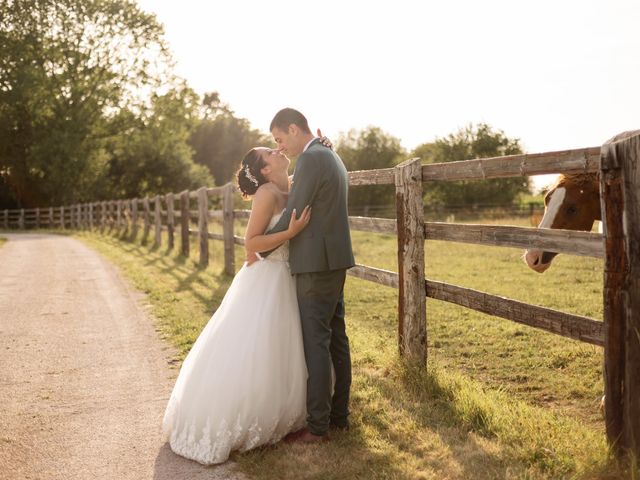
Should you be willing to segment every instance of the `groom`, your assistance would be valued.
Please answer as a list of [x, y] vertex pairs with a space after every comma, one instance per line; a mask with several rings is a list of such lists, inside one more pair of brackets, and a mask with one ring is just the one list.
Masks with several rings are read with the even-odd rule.
[[[330, 426], [340, 429], [348, 429], [348, 405], [351, 380], [351, 363], [348, 337], [345, 328], [345, 309], [343, 291], [347, 269], [355, 265], [351, 244], [347, 210], [348, 178], [346, 169], [339, 156], [332, 150], [324, 146], [312, 135], [306, 118], [297, 110], [286, 108], [279, 111], [271, 122], [270, 131], [279, 148], [285, 154], [298, 156], [286, 209], [280, 220], [268, 233], [283, 231], [288, 228], [292, 210], [300, 212], [309, 204], [312, 208], [310, 223], [300, 234], [289, 241], [289, 260], [291, 272], [295, 274], [297, 294], [301, 319], [305, 357], [308, 371], [307, 390], [307, 428], [293, 434], [291, 440], [313, 442], [325, 440]], [[335, 388], [332, 396], [332, 364], [335, 371]]]

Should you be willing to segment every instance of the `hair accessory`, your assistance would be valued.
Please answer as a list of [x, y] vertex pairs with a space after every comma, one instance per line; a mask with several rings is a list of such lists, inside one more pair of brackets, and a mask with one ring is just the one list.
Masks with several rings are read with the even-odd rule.
[[251, 172], [249, 166], [250, 165], [245, 165], [244, 170], [246, 176], [248, 180], [254, 184], [257, 187], [259, 184], [258, 180], [255, 177]]

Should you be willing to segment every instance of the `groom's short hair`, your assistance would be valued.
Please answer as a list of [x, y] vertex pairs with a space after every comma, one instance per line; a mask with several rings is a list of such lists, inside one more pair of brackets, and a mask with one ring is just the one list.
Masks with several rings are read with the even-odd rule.
[[289, 125], [294, 124], [300, 128], [305, 133], [311, 133], [306, 117], [300, 112], [292, 108], [284, 108], [275, 115], [270, 125], [270, 132], [275, 128], [284, 131], [288, 130]]

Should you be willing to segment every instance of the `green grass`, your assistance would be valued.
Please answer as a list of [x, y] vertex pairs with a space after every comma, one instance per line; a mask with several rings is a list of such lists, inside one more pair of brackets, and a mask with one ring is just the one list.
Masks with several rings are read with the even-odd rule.
[[[305, 478], [309, 479], [528, 478], [625, 478], [627, 474], [610, 459], [603, 432], [603, 422], [597, 407], [602, 391], [602, 349], [437, 301], [427, 301], [429, 359], [427, 369], [405, 365], [397, 356], [396, 290], [348, 277], [345, 293], [353, 360], [352, 429], [323, 446], [279, 445], [233, 456], [242, 470], [255, 479]], [[541, 276], [525, 267], [518, 250], [428, 241], [426, 245], [426, 277], [441, 280], [575, 313], [602, 318], [602, 261], [559, 255], [550, 270]], [[75, 235], [116, 263], [137, 288], [147, 294], [163, 335], [178, 348], [182, 359], [222, 298], [232, 278], [223, 274], [222, 242], [210, 242], [211, 263], [208, 269], [198, 269], [195, 251], [189, 259], [165, 250], [123, 240], [112, 234], [79, 233]], [[396, 241], [393, 237], [353, 232], [357, 262], [396, 271]], [[242, 250], [236, 249], [237, 266], [241, 266]]]

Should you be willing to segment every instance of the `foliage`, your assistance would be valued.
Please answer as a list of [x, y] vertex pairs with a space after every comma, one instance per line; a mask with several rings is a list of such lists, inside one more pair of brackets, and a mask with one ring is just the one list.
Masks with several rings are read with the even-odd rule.
[[[349, 171], [389, 168], [406, 159], [406, 153], [398, 139], [384, 132], [378, 127], [371, 126], [363, 130], [352, 130], [338, 137], [336, 150]], [[393, 205], [394, 199], [394, 186], [360, 186], [350, 189], [349, 195], [349, 205], [352, 209], [360, 207]]]
[[188, 142], [195, 151], [194, 161], [198, 164], [207, 166], [214, 178], [216, 185], [223, 185], [230, 181], [234, 181], [234, 177], [242, 159], [248, 150], [256, 146], [267, 146], [273, 144], [271, 137], [251, 128], [248, 120], [236, 117], [226, 104], [221, 103], [218, 92], [210, 92], [203, 97], [202, 110], [203, 118], [198, 122]]
[[145, 14], [133, 0], [59, 0], [55, 2], [44, 0], [8, 0], [0, 4], [0, 174], [2, 178], [0, 200], [11, 199], [14, 205], [23, 207], [55, 205], [95, 199], [96, 182], [102, 182], [109, 165], [106, 142], [114, 136], [128, 132], [137, 124], [136, 118], [149, 110], [148, 93], [173, 84], [174, 79], [170, 73], [170, 58], [162, 38], [162, 27], [153, 15]]
[[193, 190], [212, 183], [211, 176], [204, 166], [194, 164], [192, 160], [193, 151], [188, 144], [189, 137], [198, 120], [199, 97], [189, 88], [183, 85], [162, 95], [152, 95], [151, 110], [142, 118], [135, 118], [132, 112], [127, 111], [120, 114], [131, 117], [131, 127], [108, 142], [106, 148], [109, 154], [108, 171], [104, 181], [102, 197], [107, 198], [133, 198], [157, 193], [178, 192], [185, 189]]
[[[509, 139], [502, 130], [494, 131], [492, 127], [481, 122], [476, 126], [470, 125], [434, 142], [420, 145], [412, 152], [412, 156], [420, 157], [424, 163], [437, 163], [518, 154], [523, 153], [518, 139]], [[504, 205], [513, 203], [520, 194], [530, 192], [531, 184], [529, 178], [517, 178], [491, 179], [478, 181], [434, 182], [425, 186], [425, 197], [428, 202], [451, 206]]]

